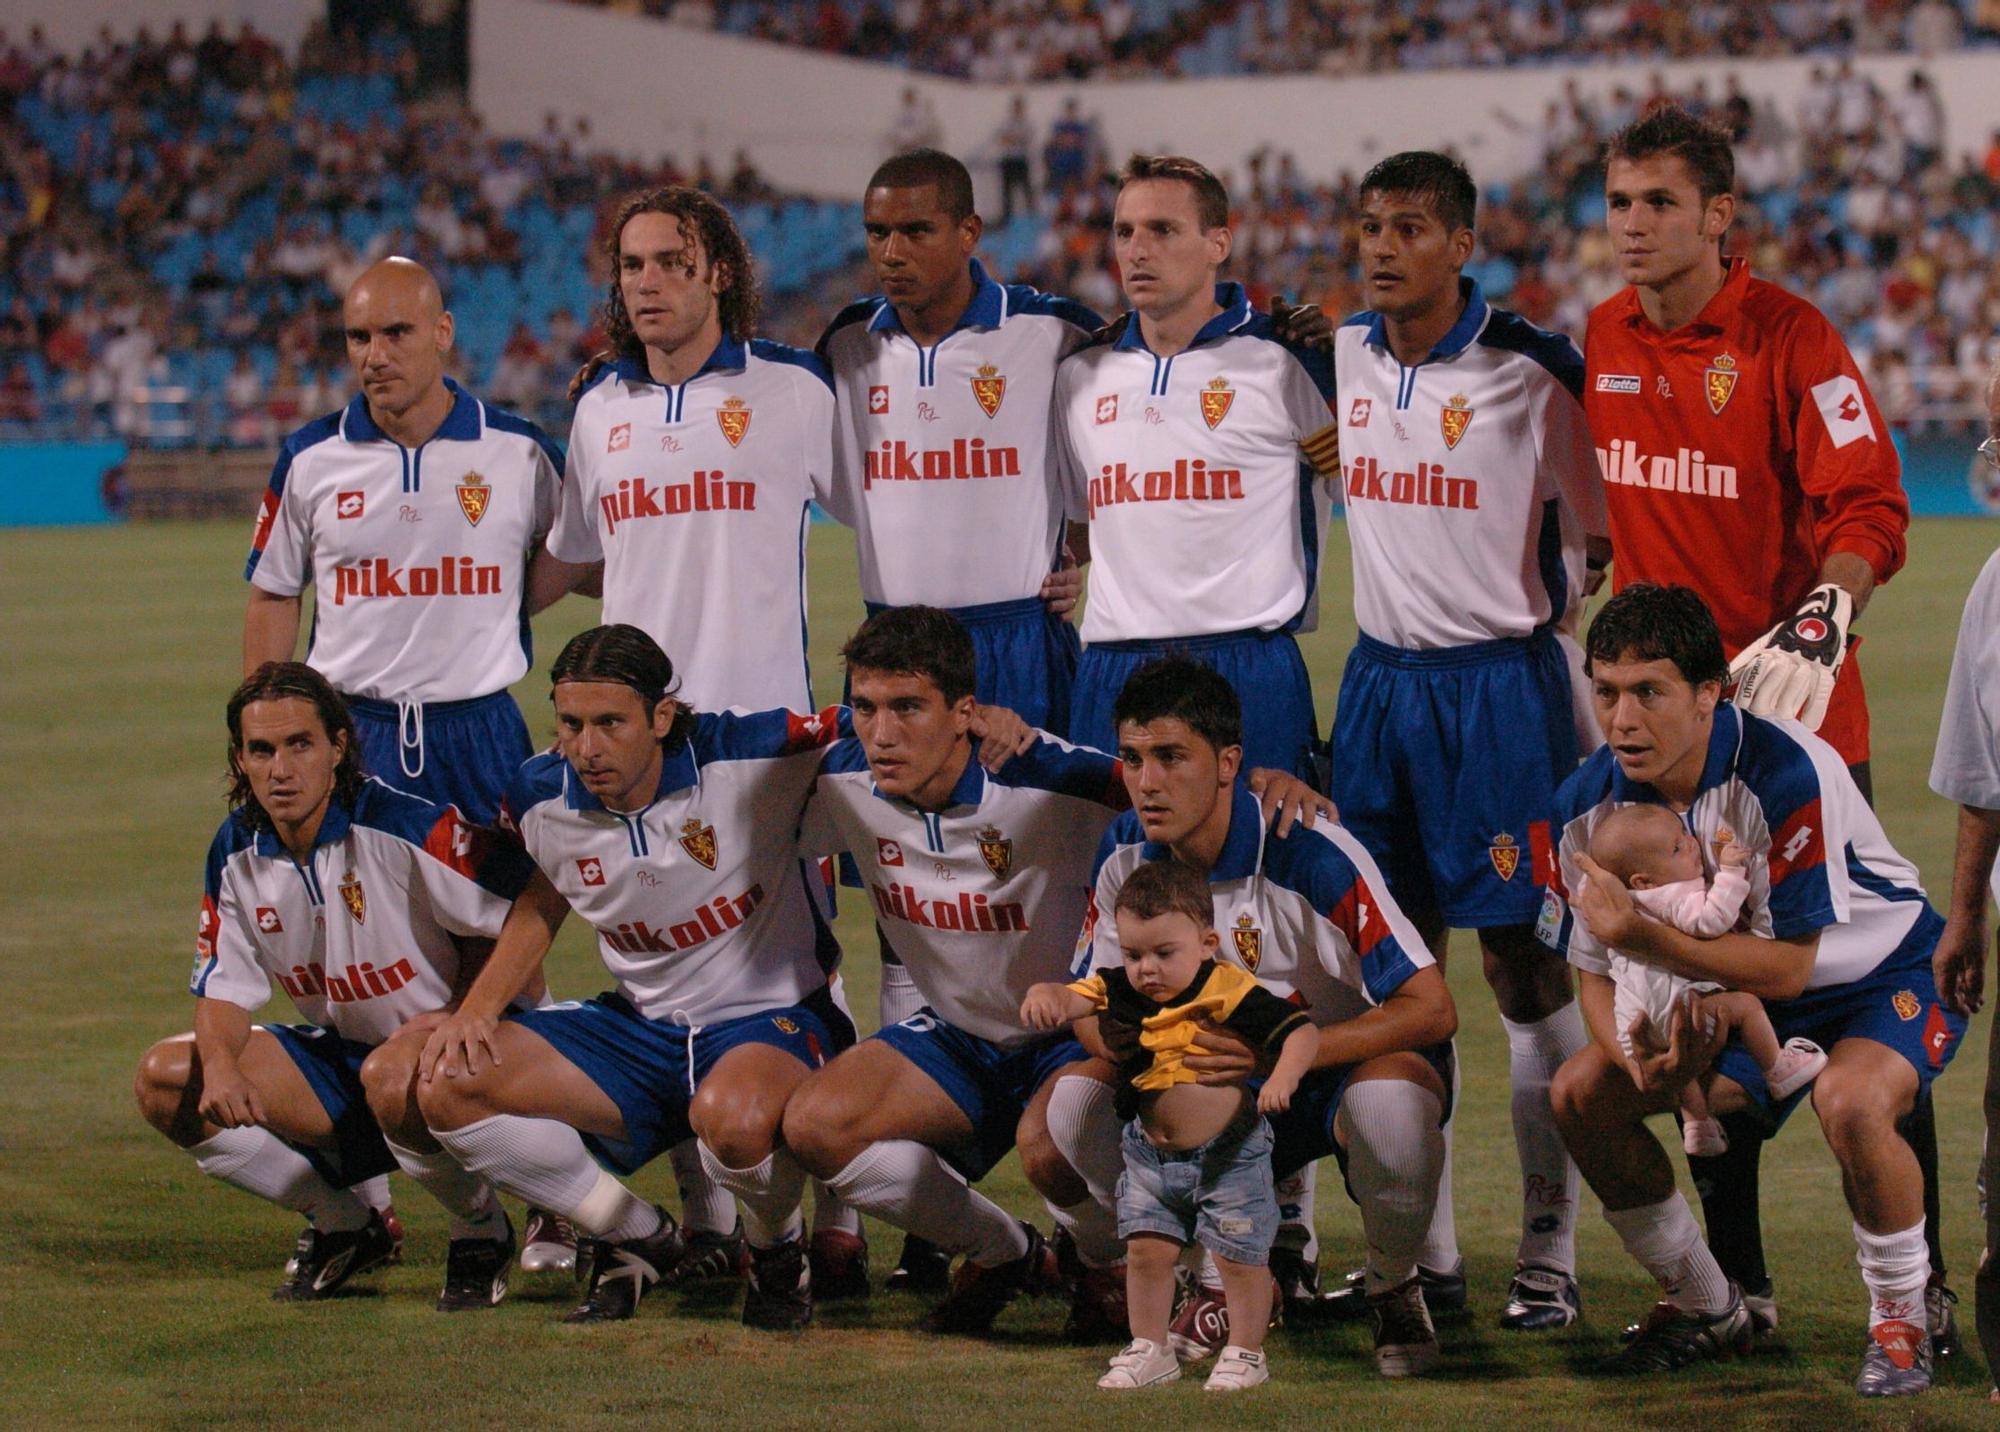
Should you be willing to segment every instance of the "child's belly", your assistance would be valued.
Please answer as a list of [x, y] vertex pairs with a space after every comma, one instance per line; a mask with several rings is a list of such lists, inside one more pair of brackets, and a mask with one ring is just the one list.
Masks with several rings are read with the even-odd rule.
[[1149, 1141], [1157, 1147], [1178, 1150], [1192, 1149], [1218, 1136], [1240, 1117], [1251, 1098], [1249, 1091], [1241, 1086], [1208, 1086], [1190, 1083], [1177, 1084], [1146, 1097], [1141, 1106], [1141, 1125]]

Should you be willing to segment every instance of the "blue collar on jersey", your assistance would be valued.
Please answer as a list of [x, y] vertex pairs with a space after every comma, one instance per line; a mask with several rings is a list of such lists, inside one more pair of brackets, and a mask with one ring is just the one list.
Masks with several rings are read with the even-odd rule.
[[[977, 806], [982, 801], [987, 778], [986, 774], [978, 759], [978, 739], [974, 738], [966, 766], [952, 789], [944, 809], [965, 806]], [[913, 809], [919, 809], [903, 798], [889, 796], [871, 781], [871, 792], [878, 798]]]
[[[352, 810], [335, 799], [330, 799], [314, 841], [315, 849], [335, 843], [346, 836], [352, 824]], [[272, 829], [260, 829], [256, 834], [255, 847], [258, 855], [270, 858], [289, 858], [289, 852]]]
[[[972, 299], [953, 327], [953, 332], [969, 327], [992, 329], [1001, 327], [1007, 316], [1006, 293], [1002, 286], [991, 279], [977, 258], [970, 261], [970, 274], [974, 288]], [[870, 332], [906, 332], [894, 305], [884, 298], [868, 325]]]
[[[1719, 702], [1715, 709], [1704, 766], [1697, 786], [1696, 797], [1723, 784], [1732, 775], [1743, 735], [1742, 714], [1730, 702]], [[1663, 798], [1652, 785], [1629, 780], [1613, 759], [1611, 793], [1614, 801], [1664, 803]]]
[[[747, 367], [748, 344], [739, 342], [725, 332], [702, 365], [688, 381], [713, 371], [740, 372]], [[629, 358], [617, 358], [607, 365], [611, 371], [626, 381], [657, 386], [667, 386], [652, 376], [645, 362]]]
[[[664, 754], [657, 788], [646, 809], [659, 800], [695, 784], [698, 773], [690, 742], [684, 742], [676, 749]], [[577, 776], [573, 767], [566, 766], [564, 776], [564, 798], [569, 809], [577, 811], [603, 811], [629, 820], [644, 812], [610, 812]]]
[[[1264, 836], [1264, 824], [1260, 804], [1240, 778], [1232, 787], [1230, 823], [1224, 846], [1209, 874], [1211, 883], [1249, 878], [1257, 873]], [[1142, 857], [1150, 862], [1169, 859], [1173, 853], [1168, 845], [1147, 841], [1142, 846]]]
[[[1215, 285], [1214, 298], [1223, 311], [1203, 325], [1189, 344], [1190, 349], [1212, 339], [1223, 337], [1245, 326], [1255, 314], [1246, 292], [1240, 283], [1229, 281]], [[1144, 339], [1140, 319], [1136, 312], [1130, 312], [1123, 331], [1114, 347], [1119, 350], [1151, 352]]]
[[[443, 380], [454, 399], [452, 406], [431, 439], [474, 441], [481, 436], [481, 422], [478, 402], [452, 379], [447, 377]], [[343, 417], [342, 434], [348, 442], [392, 441], [374, 420], [366, 404], [365, 395], [357, 394], [348, 404]]]
[[[1459, 280], [1460, 291], [1465, 301], [1464, 310], [1452, 327], [1432, 349], [1425, 362], [1454, 358], [1465, 350], [1486, 324], [1490, 311], [1477, 280], [1463, 274]], [[1367, 316], [1368, 328], [1364, 342], [1378, 348], [1387, 348], [1384, 317], [1378, 312], [1370, 312]]]

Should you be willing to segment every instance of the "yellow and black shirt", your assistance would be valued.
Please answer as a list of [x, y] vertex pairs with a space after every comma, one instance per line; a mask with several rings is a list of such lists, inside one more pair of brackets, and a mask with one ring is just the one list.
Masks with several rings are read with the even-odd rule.
[[[1120, 1061], [1116, 1106], [1119, 1117], [1129, 1119], [1137, 1114], [1140, 1094], [1196, 1081], [1196, 1074], [1182, 1063], [1187, 1053], [1199, 1054], [1197, 1021], [1206, 1020], [1226, 1028], [1259, 1049], [1275, 1049], [1296, 1028], [1311, 1021], [1305, 1012], [1267, 990], [1242, 968], [1204, 960], [1191, 983], [1168, 1003], [1157, 1002], [1134, 988], [1121, 968], [1104, 969], [1067, 987], [1091, 1001], [1099, 1012], [1100, 1026], [1111, 1028], [1111, 1047], [1129, 1046], [1133, 1052]], [[1120, 1026], [1127, 1038], [1117, 1038]]]

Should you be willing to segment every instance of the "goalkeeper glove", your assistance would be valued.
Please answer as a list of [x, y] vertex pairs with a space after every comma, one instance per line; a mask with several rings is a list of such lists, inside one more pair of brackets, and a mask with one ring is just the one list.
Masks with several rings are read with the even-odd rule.
[[1736, 682], [1735, 702], [1742, 710], [1761, 716], [1799, 719], [1810, 731], [1820, 727], [1850, 642], [1848, 631], [1854, 616], [1853, 598], [1844, 588], [1830, 582], [1816, 587], [1797, 611], [1739, 654], [1729, 669]]

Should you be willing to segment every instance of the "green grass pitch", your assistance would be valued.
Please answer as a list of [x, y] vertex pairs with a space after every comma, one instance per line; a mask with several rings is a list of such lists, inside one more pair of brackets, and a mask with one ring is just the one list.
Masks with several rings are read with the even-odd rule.
[[[1783, 1316], [1778, 1344], [1748, 1362], [1634, 1386], [1579, 1375], [1650, 1295], [1587, 1197], [1580, 1234], [1586, 1321], [1575, 1334], [1530, 1342], [1494, 1328], [1519, 1217], [1502, 1037], [1467, 942], [1452, 967], [1465, 1069], [1457, 1148], [1457, 1203], [1475, 1314], [1441, 1326], [1448, 1361], [1434, 1379], [1395, 1386], [1376, 1377], [1361, 1328], [1274, 1334], [1271, 1385], [1221, 1406], [1193, 1383], [1117, 1402], [1091, 1388], [1105, 1352], [1057, 1342], [1063, 1310], [1050, 1301], [1017, 1305], [990, 1340], [934, 1340], [911, 1330], [922, 1308], [905, 1296], [831, 1308], [798, 1339], [746, 1334], [730, 1306], [660, 1295], [629, 1325], [584, 1330], [557, 1326], [573, 1288], [524, 1276], [497, 1312], [445, 1318], [430, 1310], [441, 1272], [443, 1218], [411, 1184], [397, 1185], [410, 1236], [406, 1264], [325, 1306], [281, 1307], [267, 1300], [295, 1231], [291, 1217], [207, 1180], [138, 1119], [129, 1090], [135, 1060], [153, 1038], [185, 1028], [200, 862], [222, 807], [223, 699], [236, 674], [246, 522], [6, 533], [0, 568], [0, 746], [9, 798], [0, 836], [0, 1265], [0, 1423], [16, 1428], [59, 1424], [759, 1426], [1090, 1425], [1621, 1426], [1971, 1426], [1989, 1418], [1975, 1350], [1914, 1405], [1866, 1408], [1850, 1392], [1865, 1310], [1836, 1172], [1809, 1113], [1796, 1117], [1765, 1158], [1764, 1215]], [[1878, 596], [1864, 623], [1880, 806], [1891, 837], [1945, 895], [1954, 812], [1924, 785], [1961, 601], [2000, 528], [1934, 519], [1915, 526], [1908, 570]], [[1982, 1018], [1940, 1089], [1947, 1246], [1967, 1325], [1979, 1233], [1973, 1193], [1988, 1023]], [[823, 527], [812, 533], [812, 644], [821, 699], [839, 691], [833, 652], [860, 614], [848, 535]], [[1345, 545], [1336, 537], [1326, 576], [1326, 627], [1305, 643], [1325, 721], [1349, 635]], [[1336, 1272], [1358, 1259], [1359, 1226], [1334, 1177], [1321, 1180], [1322, 1268]], [[854, 1007], [873, 1026], [874, 951], [865, 911], [848, 899], [841, 921]], [[572, 926], [550, 962], [553, 987], [576, 997], [603, 986], [590, 946]], [[537, 624], [541, 668], [596, 604], [571, 598]], [[987, 1186], [1023, 1215], [1038, 1211], [1010, 1161]], [[535, 730], [547, 730], [546, 683], [533, 675], [518, 692]], [[663, 1163], [637, 1180], [642, 1190], [672, 1201]], [[875, 1230], [877, 1272], [893, 1259], [896, 1238]]]

